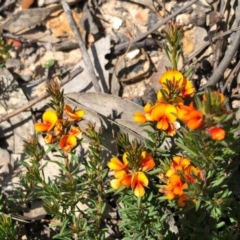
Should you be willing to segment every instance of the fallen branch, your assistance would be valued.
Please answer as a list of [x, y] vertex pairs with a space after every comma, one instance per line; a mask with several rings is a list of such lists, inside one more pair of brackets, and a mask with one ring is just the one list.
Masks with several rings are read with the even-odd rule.
[[[26, 110], [44, 99], [48, 97], [49, 97], [49, 93], [46, 92], [38, 97], [30, 101], [26, 104], [20, 108], [16, 109], [9, 113], [4, 116], [1, 116], [0, 119], [0, 123], [5, 121], [18, 114]], [[61, 87], [70, 81], [76, 76], [84, 70], [80, 67], [78, 68], [64, 78], [61, 82]]]
[[92, 63], [86, 48], [82, 37], [76, 24], [71, 11], [68, 4], [67, 3], [63, 1], [62, 4], [63, 8], [68, 20], [70, 26], [76, 38], [79, 45], [80, 49], [82, 53], [84, 63], [89, 74], [91, 78], [92, 83], [96, 91], [97, 92], [101, 92], [101, 89], [96, 76], [95, 73], [95, 71]]

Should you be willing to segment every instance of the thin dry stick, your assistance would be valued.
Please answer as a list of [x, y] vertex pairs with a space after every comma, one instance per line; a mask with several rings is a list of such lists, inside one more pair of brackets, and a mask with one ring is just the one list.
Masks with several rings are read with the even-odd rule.
[[82, 52], [83, 60], [90, 76], [91, 78], [92, 83], [96, 91], [97, 92], [101, 92], [101, 89], [96, 76], [95, 73], [94, 68], [88, 53], [86, 48], [82, 37], [76, 24], [74, 19], [73, 18], [72, 13], [67, 3], [63, 1], [62, 4], [63, 8], [68, 20], [70, 26], [72, 30], [73, 31], [79, 45], [81, 52]]
[[[132, 41], [132, 43], [133, 43], [137, 42], [141, 40], [150, 34], [155, 31], [160, 27], [162, 26], [176, 16], [188, 8], [193, 4], [199, 0], [193, 0], [191, 1], [182, 7], [177, 10], [177, 11], [170, 15], [166, 17], [161, 21], [155, 24], [151, 29], [146, 32], [142, 34]], [[125, 49], [130, 43], [130, 41], [128, 41], [117, 45], [114, 47], [114, 51], [119, 51]]]
[[[45, 92], [47, 93], [44, 93], [38, 97], [30, 101], [26, 104], [20, 108], [17, 109], [4, 116], [0, 117], [0, 123], [7, 120], [16, 115], [24, 111], [41, 101], [49, 96], [49, 93]], [[63, 86], [64, 85], [70, 81], [77, 75], [84, 70], [81, 68], [77, 68], [77, 69], [73, 71], [70, 75], [66, 76], [61, 82], [61, 86]]]

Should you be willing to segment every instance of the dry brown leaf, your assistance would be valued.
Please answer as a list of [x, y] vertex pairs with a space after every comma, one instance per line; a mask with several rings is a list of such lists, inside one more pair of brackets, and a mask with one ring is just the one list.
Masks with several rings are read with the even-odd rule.
[[[62, 37], [68, 35], [72, 37], [74, 37], [74, 33], [72, 31], [67, 19], [65, 12], [62, 11], [62, 12], [57, 11], [57, 14], [54, 14], [54, 17], [52, 17], [46, 20], [46, 27], [50, 29], [55, 37]], [[83, 29], [81, 25], [80, 24], [80, 20], [82, 16], [82, 12], [78, 13], [76, 11], [72, 10], [73, 17], [81, 33], [82, 32], [83, 34]]]
[[34, 0], [22, 0], [21, 3], [22, 10], [23, 9], [28, 9], [34, 2]]
[[139, 9], [139, 12], [138, 10], [135, 16], [135, 22], [142, 25], [146, 25], [148, 22], [148, 11], [149, 13], [148, 9]]

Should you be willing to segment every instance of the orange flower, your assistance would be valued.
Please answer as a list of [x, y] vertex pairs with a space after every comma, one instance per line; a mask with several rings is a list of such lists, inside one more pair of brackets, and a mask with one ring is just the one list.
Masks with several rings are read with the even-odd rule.
[[166, 176], [169, 177], [174, 174], [178, 172], [178, 171], [182, 171], [187, 167], [191, 164], [190, 163], [189, 159], [186, 158], [182, 156], [174, 156], [170, 166], [170, 169], [167, 171]]
[[83, 110], [79, 110], [73, 111], [71, 107], [69, 105], [65, 105], [65, 108], [64, 109], [66, 114], [73, 120], [77, 121], [81, 120], [85, 112]]
[[68, 133], [69, 135], [73, 135], [80, 138], [82, 136], [82, 132], [80, 128], [75, 126], [71, 126], [69, 132]]
[[46, 144], [50, 144], [53, 143], [55, 136], [51, 133], [47, 133], [47, 134], [44, 139], [44, 140]]
[[192, 84], [188, 79], [185, 79], [186, 83], [183, 89], [182, 90], [182, 96], [185, 97], [193, 97], [195, 92], [195, 89]]
[[113, 189], [119, 189], [121, 186], [130, 187], [131, 183], [131, 180], [132, 176], [125, 171], [123, 170], [121, 171], [116, 171], [115, 174], [116, 179], [111, 180], [110, 184]]
[[143, 123], [147, 121], [152, 121], [151, 115], [150, 115], [153, 108], [153, 106], [149, 103], [145, 105], [144, 110], [145, 113], [142, 113], [138, 112], [134, 113], [134, 121], [141, 123]]
[[77, 144], [77, 138], [73, 135], [63, 135], [60, 140], [59, 144], [62, 150], [63, 150], [69, 153], [70, 151], [71, 153], [72, 148], [74, 148]]
[[172, 105], [170, 104], [160, 103], [154, 107], [151, 113], [151, 118], [155, 121], [157, 121], [157, 128], [165, 131], [166, 130], [170, 127], [170, 125], [176, 121], [177, 117], [176, 118], [177, 112], [176, 108]]
[[139, 172], [135, 173], [132, 177], [131, 182], [131, 186], [134, 191], [134, 195], [138, 197], [142, 197], [145, 193], [145, 191], [144, 187], [148, 186], [148, 179], [144, 173], [142, 172]]
[[43, 132], [50, 131], [55, 125], [58, 119], [56, 112], [55, 112], [51, 110], [46, 110], [48, 111], [45, 111], [42, 117], [43, 123], [36, 123], [34, 127], [35, 129], [35, 131], [39, 132]]
[[153, 158], [151, 154], [146, 152], [147, 151], [143, 151], [141, 154], [141, 160], [140, 162], [142, 167], [142, 171], [148, 171], [154, 168], [155, 167], [155, 163]]
[[203, 115], [200, 111], [196, 110], [193, 111], [192, 110], [186, 118], [186, 122], [185, 122], [188, 128], [192, 130], [195, 130], [201, 127], [203, 123]]
[[193, 102], [191, 102], [189, 106], [184, 105], [180, 105], [178, 108], [177, 114], [178, 118], [184, 122], [186, 121], [186, 119], [191, 111], [195, 110], [194, 105], [193, 107]]
[[196, 182], [196, 178], [201, 179], [201, 173], [199, 169], [193, 166], [187, 166], [189, 167], [185, 168], [184, 172], [184, 176], [186, 180], [186, 181], [194, 183]]
[[115, 157], [111, 158], [109, 164], [108, 162], [108, 167], [113, 170], [118, 171], [122, 170], [127, 169], [128, 164], [127, 157], [127, 153], [124, 153], [123, 156], [123, 162], [119, 160], [119, 159]]
[[183, 189], [185, 189], [187, 188], [187, 184], [182, 181], [181, 177], [176, 174], [172, 174], [169, 179], [167, 186], [165, 186], [164, 190], [163, 190], [166, 195], [168, 199], [168, 200], [172, 200], [175, 196], [182, 196], [184, 194]]
[[224, 139], [226, 134], [225, 130], [223, 128], [217, 127], [213, 127], [209, 129], [209, 132], [210, 136], [213, 140], [220, 141]]

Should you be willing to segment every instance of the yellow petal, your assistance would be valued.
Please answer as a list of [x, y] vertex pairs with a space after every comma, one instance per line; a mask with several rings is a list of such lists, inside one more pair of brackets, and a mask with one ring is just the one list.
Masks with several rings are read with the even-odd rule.
[[147, 121], [146, 120], [145, 114], [139, 112], [135, 112], [137, 113], [134, 113], [134, 121], [139, 123], [143, 123]]
[[120, 180], [118, 179], [115, 179], [111, 180], [110, 184], [113, 189], [118, 189], [122, 186]]
[[115, 158], [111, 158], [109, 164], [108, 162], [108, 167], [113, 170], [121, 170], [125, 168], [125, 166], [118, 158], [114, 157]]
[[143, 186], [142, 185], [138, 183], [135, 188], [134, 191], [134, 195], [137, 197], [141, 197], [145, 194], [145, 190]]

